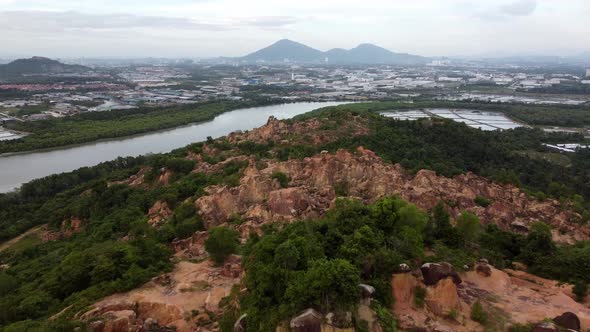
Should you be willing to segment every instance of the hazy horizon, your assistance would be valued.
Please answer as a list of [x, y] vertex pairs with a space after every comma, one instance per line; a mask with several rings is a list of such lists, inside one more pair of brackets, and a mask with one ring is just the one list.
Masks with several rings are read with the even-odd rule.
[[583, 0], [556, 1], [546, 0], [503, 0], [497, 1], [433, 0], [411, 1], [407, 0], [321, 1], [274, 2], [270, 0], [254, 0], [247, 2], [232, 0], [170, 0], [165, 3], [153, 0], [104, 1], [42, 0], [0, 0], [0, 29], [6, 33], [0, 34], [1, 57], [27, 56], [35, 55], [61, 58], [76, 57], [180, 57], [203, 58], [221, 56], [242, 56], [285, 38], [325, 51], [332, 48], [352, 48], [361, 43], [372, 43], [396, 52], [430, 56], [451, 56], [576, 55], [590, 51], [590, 47], [584, 43], [590, 30], [586, 22], [590, 12], [590, 2]]

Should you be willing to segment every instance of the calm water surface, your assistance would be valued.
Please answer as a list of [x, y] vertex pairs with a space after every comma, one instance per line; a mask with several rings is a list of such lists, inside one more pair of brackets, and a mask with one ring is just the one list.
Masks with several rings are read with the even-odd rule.
[[237, 130], [249, 130], [265, 124], [269, 116], [274, 116], [280, 119], [290, 118], [318, 108], [342, 104], [342, 102], [316, 102], [312, 103], [298, 103], [241, 109], [222, 114], [210, 121], [137, 136], [90, 143], [72, 147], [62, 148], [46, 151], [0, 156], [0, 192], [8, 192], [31, 180], [53, 174], [71, 171], [86, 166], [93, 166], [105, 161], [112, 160], [118, 157], [137, 156], [152, 153], [161, 153], [185, 146], [191, 143], [205, 140], [209, 135], [214, 138], [226, 135]]

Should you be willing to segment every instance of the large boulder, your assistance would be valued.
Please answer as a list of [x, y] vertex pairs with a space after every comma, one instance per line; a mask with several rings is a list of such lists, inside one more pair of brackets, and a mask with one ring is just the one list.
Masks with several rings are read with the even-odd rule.
[[374, 296], [376, 291], [374, 287], [370, 285], [363, 284], [359, 284], [359, 288], [361, 292], [361, 303], [365, 304], [370, 305], [371, 302]]
[[577, 315], [571, 312], [566, 312], [561, 315], [554, 318], [553, 321], [559, 326], [568, 329], [576, 331], [580, 331], [581, 329], [581, 324], [580, 320]]
[[490, 277], [492, 273], [492, 270], [490, 265], [486, 263], [482, 262], [481, 262], [476, 265], [475, 271], [479, 274], [485, 277]]
[[426, 263], [422, 265], [420, 269], [422, 273], [425, 285], [431, 286], [437, 284], [439, 280], [442, 280], [450, 277], [453, 281], [457, 285], [461, 283], [462, 281], [459, 275], [454, 269], [451, 264], [446, 262], [440, 263]]
[[323, 320], [323, 316], [318, 312], [312, 309], [307, 309], [299, 315], [290, 321], [290, 325], [291, 331], [296, 332], [321, 332]]

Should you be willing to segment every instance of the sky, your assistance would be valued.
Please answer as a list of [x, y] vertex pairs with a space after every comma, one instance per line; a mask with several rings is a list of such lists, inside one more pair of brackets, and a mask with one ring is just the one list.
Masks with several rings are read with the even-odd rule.
[[572, 55], [590, 51], [590, 0], [295, 0], [44, 0], [0, 0], [0, 56], [39, 56], [62, 57], [124, 56], [191, 57], [242, 56], [284, 38], [291, 39], [321, 50], [337, 47], [352, 48], [361, 43], [373, 43], [393, 51], [429, 56]]

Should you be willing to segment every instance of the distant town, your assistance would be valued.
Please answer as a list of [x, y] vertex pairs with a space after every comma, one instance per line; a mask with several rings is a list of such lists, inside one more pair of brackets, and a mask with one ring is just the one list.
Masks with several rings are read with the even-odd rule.
[[[218, 59], [214, 61], [177, 60], [163, 59], [128, 60], [72, 59], [59, 61], [37, 57], [13, 61], [0, 67], [0, 124], [16, 121], [34, 121], [65, 117], [81, 113], [114, 110], [122, 111], [140, 107], [160, 107], [209, 101], [263, 98], [280, 102], [345, 100], [350, 101], [402, 99], [411, 102], [418, 97], [439, 100], [470, 100], [498, 103], [514, 103], [560, 105], [582, 105], [590, 102], [590, 70], [583, 67], [563, 66], [515, 65], [511, 63], [487, 63], [439, 59], [429, 59], [422, 64], [406, 65], [381, 64], [373, 65], [330, 64], [327, 59], [325, 63], [295, 63], [286, 58], [282, 61], [256, 60], [245, 62], [234, 59]], [[7, 131], [0, 126], [0, 140], [18, 139], [25, 133]], [[26, 67], [28, 71], [18, 71]]]

